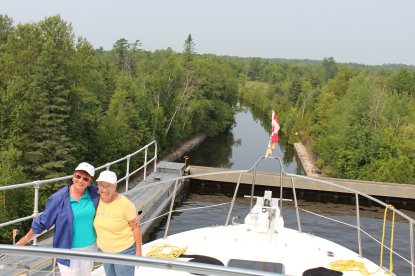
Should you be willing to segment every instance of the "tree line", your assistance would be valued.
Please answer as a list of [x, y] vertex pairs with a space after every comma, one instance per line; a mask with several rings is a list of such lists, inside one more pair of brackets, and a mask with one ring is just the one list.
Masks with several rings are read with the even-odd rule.
[[[64, 21], [58, 16], [53, 16], [36, 23], [14, 25], [12, 18], [0, 14], [0, 186], [69, 175], [78, 162], [87, 161], [97, 166], [122, 157], [140, 148], [155, 139], [158, 144], [159, 154], [168, 153], [179, 141], [201, 132], [213, 137], [232, 125], [234, 121], [234, 106], [237, 100], [237, 76], [230, 64], [218, 57], [197, 55], [191, 35], [184, 39], [183, 51], [178, 53], [170, 49], [151, 52], [141, 49], [140, 41], [130, 42], [122, 38], [115, 42], [112, 50], [95, 49], [85, 38], [75, 38], [71, 25]], [[8, 191], [0, 195], [0, 221], [28, 215], [33, 207], [33, 189], [22, 189], [22, 191]], [[45, 195], [41, 200], [41, 209], [46, 200]], [[48, 187], [53, 191], [56, 187]]]
[[3, 15], [0, 19], [0, 85], [1, 101], [0, 110], [1, 118], [0, 122], [1, 184], [10, 184], [33, 179], [45, 179], [68, 174], [81, 159], [96, 164], [101, 164], [121, 157], [141, 147], [153, 139], [157, 140], [162, 152], [166, 152], [177, 142], [198, 132], [204, 132], [212, 137], [233, 123], [233, 107], [237, 98], [237, 79], [233, 69], [219, 58], [195, 55], [191, 35], [185, 40], [182, 53], [176, 53], [170, 49], [151, 52], [141, 50], [139, 41], [131, 43], [124, 39], [117, 40], [111, 51], [95, 50], [85, 38], [79, 38], [75, 41], [71, 26], [56, 15], [36, 23], [13, 26], [11, 18]]
[[415, 66], [400, 65], [367, 66], [361, 65], [339, 64], [330, 56], [317, 64], [313, 62], [293, 63], [268, 60], [251, 60], [247, 73], [246, 81], [241, 85], [240, 94], [242, 100], [270, 116], [270, 110], [274, 109], [279, 116], [283, 134], [288, 137], [290, 144], [301, 140], [314, 152], [317, 166], [325, 176], [388, 182], [415, 184]]

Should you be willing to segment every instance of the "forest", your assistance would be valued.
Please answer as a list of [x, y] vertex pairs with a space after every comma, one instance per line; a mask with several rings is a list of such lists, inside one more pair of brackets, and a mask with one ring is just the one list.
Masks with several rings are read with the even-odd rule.
[[[0, 14], [0, 186], [56, 177], [70, 174], [77, 163], [87, 161], [98, 166], [127, 155], [154, 140], [158, 142], [160, 154], [167, 154], [181, 141], [198, 133], [214, 136], [233, 126], [236, 105], [239, 101], [254, 108], [267, 118], [272, 108], [277, 113], [282, 131], [290, 143], [301, 141], [315, 154], [316, 164], [325, 176], [415, 184], [415, 66], [395, 64], [374, 66], [358, 64], [339, 64], [330, 56], [320, 61], [252, 58], [198, 54], [191, 34], [183, 38], [183, 49], [178, 53], [169, 48], [152, 52], [143, 50], [140, 40], [130, 42], [123, 38], [115, 41], [111, 50], [95, 49], [84, 37], [75, 37], [70, 23], [64, 21], [58, 16], [52, 16], [35, 23], [15, 25], [12, 18]], [[18, 194], [9, 192], [0, 196], [0, 222], [19, 216], [28, 215], [33, 205], [29, 190]]]
[[278, 114], [282, 131], [292, 143], [300, 141], [314, 153], [317, 166], [324, 176], [340, 178], [411, 184], [415, 184], [415, 71], [413, 66], [397, 65], [373, 66], [338, 64], [330, 57], [322, 60], [320, 64], [306, 63], [297, 64], [275, 63], [270, 61], [250, 60], [251, 68], [245, 81], [239, 90], [241, 100], [265, 113], [272, 109]]

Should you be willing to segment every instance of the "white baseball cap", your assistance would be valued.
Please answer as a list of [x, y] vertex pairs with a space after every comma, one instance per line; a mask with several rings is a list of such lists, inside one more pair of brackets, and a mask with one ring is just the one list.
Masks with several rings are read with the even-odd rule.
[[94, 177], [95, 170], [93, 166], [86, 162], [82, 162], [76, 167], [75, 171], [84, 171], [88, 173], [91, 177]]
[[117, 183], [117, 177], [115, 173], [107, 170], [108, 171], [102, 171], [99, 176], [97, 180], [95, 181], [99, 182], [100, 181], [105, 182], [116, 185]]

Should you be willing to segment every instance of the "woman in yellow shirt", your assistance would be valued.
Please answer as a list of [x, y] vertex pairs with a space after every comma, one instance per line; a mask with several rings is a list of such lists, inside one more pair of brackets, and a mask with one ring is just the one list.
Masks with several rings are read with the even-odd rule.
[[[100, 202], [97, 209], [94, 224], [97, 236], [97, 245], [100, 250], [106, 253], [116, 253], [140, 256], [142, 255], [141, 249], [142, 239], [140, 227], [140, 223], [136, 223], [137, 215], [136, 209], [133, 203], [124, 196], [116, 192], [117, 181], [117, 177], [115, 173], [111, 171], [102, 171], [97, 180], [98, 186], [98, 190], [100, 194]], [[134, 275], [135, 266], [130, 266], [114, 264], [108, 264], [104, 263], [105, 272], [107, 276], [128, 275]]]

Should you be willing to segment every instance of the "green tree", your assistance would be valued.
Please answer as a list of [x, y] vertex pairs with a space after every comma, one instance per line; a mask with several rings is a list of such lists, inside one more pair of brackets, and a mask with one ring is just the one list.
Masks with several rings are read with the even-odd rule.
[[13, 29], [13, 19], [9, 17], [6, 15], [1, 15], [0, 13], [0, 45], [4, 45], [7, 41], [7, 39], [9, 34]]
[[411, 95], [411, 96], [415, 94], [415, 74], [413, 71], [412, 73], [408, 70], [407, 69], [403, 69], [393, 75], [391, 81], [391, 88], [392, 90], [396, 90], [399, 94], [407, 93]]
[[41, 38], [43, 42], [43, 48], [37, 63], [37, 70], [34, 79], [34, 86], [32, 92], [32, 98], [34, 105], [33, 124], [30, 137], [33, 142], [31, 147], [26, 154], [26, 159], [30, 168], [30, 172], [36, 179], [51, 178], [64, 175], [66, 173], [68, 164], [72, 164], [72, 149], [69, 137], [67, 133], [70, 109], [69, 101], [70, 93], [70, 80], [66, 77], [69, 73], [68, 63], [69, 57], [73, 52], [73, 39], [71, 27], [57, 16], [45, 19], [39, 25], [42, 30]]
[[189, 34], [185, 41], [184, 46], [183, 55], [184, 53], [184, 65], [186, 69], [190, 70], [192, 66], [193, 56], [195, 52], [195, 44], [192, 38], [191, 34]]
[[[79, 160], [83, 160], [95, 163], [99, 161], [96, 157], [98, 153], [96, 147], [90, 146], [96, 144], [98, 124], [102, 118], [104, 111], [108, 108], [108, 104], [113, 91], [110, 91], [105, 82], [104, 74], [101, 70], [102, 62], [98, 59], [97, 54], [90, 43], [81, 38], [77, 44], [74, 52], [70, 59], [68, 77], [71, 83], [71, 91], [68, 100], [68, 104], [70, 107], [67, 131], [73, 150], [74, 161], [79, 162]], [[75, 167], [75, 163], [70, 167]]]
[[323, 81], [326, 82], [326, 81], [335, 77], [338, 71], [337, 63], [336, 62], [333, 57], [327, 57], [329, 58], [324, 58], [322, 62], [323, 74]]

